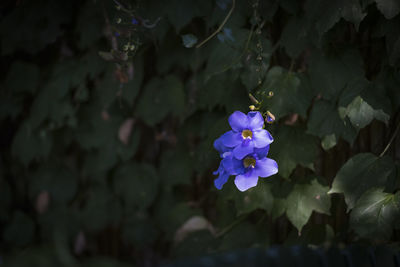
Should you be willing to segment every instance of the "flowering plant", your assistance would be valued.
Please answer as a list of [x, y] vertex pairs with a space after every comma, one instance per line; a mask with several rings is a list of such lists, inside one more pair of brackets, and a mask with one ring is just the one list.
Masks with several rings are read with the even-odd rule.
[[219, 152], [222, 159], [218, 170], [213, 173], [220, 176], [213, 181], [217, 189], [221, 189], [231, 175], [236, 175], [235, 182], [236, 187], [241, 191], [245, 191], [250, 188], [256, 186], [259, 177], [268, 177], [278, 172], [278, 166], [275, 160], [266, 157], [269, 150], [269, 145], [273, 142], [273, 138], [267, 130], [263, 129], [264, 123], [264, 119], [260, 112], [256, 111], [250, 111], [247, 115], [239, 111], [235, 111], [228, 120], [232, 130], [227, 132], [214, 141], [214, 148]]

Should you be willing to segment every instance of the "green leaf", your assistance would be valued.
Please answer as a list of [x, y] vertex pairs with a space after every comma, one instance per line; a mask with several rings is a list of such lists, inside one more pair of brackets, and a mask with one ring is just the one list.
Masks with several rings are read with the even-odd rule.
[[153, 222], [143, 214], [135, 216], [130, 214], [124, 221], [122, 228], [122, 238], [126, 244], [135, 246], [141, 248], [148, 246], [157, 239], [157, 231], [155, 226]]
[[225, 185], [221, 193], [225, 199], [233, 199], [234, 201], [237, 213], [237, 217], [243, 214], [249, 213], [257, 209], [262, 209], [271, 212], [273, 202], [273, 198], [271, 192], [271, 185], [267, 179], [260, 178], [258, 182], [257, 186], [250, 189], [245, 192], [240, 192], [233, 183], [233, 178], [231, 178], [228, 184]]
[[386, 156], [382, 158], [376, 156], [370, 153], [361, 153], [354, 156], [347, 161], [338, 172], [333, 182], [332, 187], [328, 193], [344, 193], [345, 200], [349, 210], [353, 209], [357, 200], [359, 199], [364, 192], [374, 187], [385, 187], [388, 177], [393, 170], [394, 166], [392, 160]]
[[394, 0], [375, 0], [377, 7], [380, 11], [385, 17], [388, 20], [393, 18], [399, 14], [400, 12], [400, 4], [398, 1]]
[[356, 203], [350, 214], [350, 227], [360, 236], [364, 238], [368, 238], [380, 241], [386, 241], [390, 239], [393, 231], [393, 227], [397, 226], [400, 222], [400, 192], [393, 194], [385, 193], [382, 188], [374, 188], [364, 193]]
[[129, 210], [140, 209], [145, 209], [153, 202], [158, 192], [157, 187], [159, 179], [155, 169], [152, 165], [144, 164], [126, 163], [118, 168], [113, 176], [115, 192], [122, 198], [125, 204], [125, 208]]
[[191, 157], [185, 154], [185, 150], [181, 149], [180, 150], [168, 150], [164, 152], [161, 158], [160, 174], [162, 174], [163, 180], [163, 184], [166, 185], [191, 184], [192, 179], [193, 166]]
[[292, 190], [287, 199], [287, 204], [288, 202], [286, 213], [288, 218], [297, 229], [300, 232], [309, 219], [313, 211], [330, 215], [331, 200], [329, 195], [327, 193], [330, 187], [321, 185], [315, 177], [310, 183], [304, 184], [295, 184]]
[[[280, 67], [273, 67], [268, 72], [265, 83], [264, 83], [262, 92], [264, 100], [262, 105], [267, 107], [274, 114], [277, 119], [285, 116], [291, 113], [298, 113], [304, 116], [311, 101], [313, 94], [310, 88], [306, 86], [307, 84], [306, 77], [297, 75], [296, 73], [289, 72]], [[271, 90], [274, 94], [273, 98], [269, 98], [268, 95]], [[300, 83], [304, 81], [304, 85]]]
[[25, 246], [29, 244], [33, 240], [35, 227], [33, 220], [31, 218], [20, 211], [15, 211], [11, 220], [7, 225], [4, 230], [3, 239], [8, 243], [18, 246]]
[[49, 154], [51, 149], [53, 145], [53, 138], [48, 131], [42, 130], [40, 132], [32, 130], [29, 122], [24, 122], [20, 127], [16, 135], [13, 140], [11, 150], [12, 155], [20, 160], [26, 166], [34, 160], [39, 160], [46, 159]]
[[78, 174], [73, 172], [64, 166], [59, 166], [59, 164], [53, 163], [48, 162], [48, 166], [42, 168], [35, 172], [30, 179], [31, 183], [29, 188], [30, 192], [30, 195], [33, 200], [43, 191], [49, 192], [51, 199], [51, 203], [62, 204], [66, 204], [74, 198], [77, 188]]
[[87, 194], [88, 198], [84, 207], [80, 212], [79, 217], [82, 223], [87, 230], [94, 232], [103, 229], [108, 226], [112, 225], [116, 225], [120, 222], [122, 214], [122, 210], [121, 206], [118, 201], [118, 200], [106, 186], [98, 185], [92, 185], [89, 190]]
[[381, 110], [375, 110], [366, 102], [358, 95], [347, 107], [346, 111], [346, 115], [349, 117], [350, 121], [353, 125], [355, 127], [359, 129], [363, 128], [369, 124], [374, 118], [378, 120], [382, 121], [387, 124], [389, 119], [389, 115], [388, 115]]
[[271, 144], [270, 157], [277, 161], [279, 168], [279, 174], [283, 177], [288, 178], [297, 165], [299, 164], [305, 167], [313, 168], [313, 163], [317, 155], [317, 142], [316, 138], [308, 134], [306, 134], [304, 130], [298, 127], [282, 126], [274, 133], [274, 142]]
[[5, 85], [4, 83], [5, 88], [11, 92], [18, 93], [28, 93], [32, 94], [35, 93], [39, 82], [39, 74], [40, 76], [39, 68], [35, 65], [30, 63], [19, 61], [17, 61], [12, 64], [10, 69], [5, 80]]
[[103, 35], [102, 29], [105, 22], [102, 12], [101, 5], [92, 1], [88, 1], [81, 5], [79, 9], [79, 15], [77, 19], [76, 26], [75, 30], [79, 37], [77, 41], [78, 46], [80, 49], [84, 49], [94, 45], [94, 43], [100, 39]]
[[144, 93], [140, 99], [137, 109], [138, 114], [146, 124], [153, 126], [158, 123], [170, 113], [174, 114], [175, 116], [182, 117], [184, 116], [183, 112], [185, 107], [185, 96], [182, 83], [176, 76], [167, 76], [165, 79], [155, 78], [146, 85]]
[[300, 18], [293, 16], [289, 20], [283, 30], [280, 42], [285, 48], [286, 52], [289, 56], [293, 58], [297, 58], [305, 49], [309, 42], [307, 35], [307, 27], [305, 18]]
[[321, 142], [321, 146], [322, 146], [324, 150], [328, 150], [335, 146], [337, 144], [337, 140], [335, 134], [331, 134], [324, 137]]
[[181, 35], [183, 45], [187, 48], [191, 48], [192, 47], [197, 43], [198, 39], [195, 35], [191, 34], [184, 34], [186, 35]]
[[310, 62], [309, 71], [312, 85], [315, 91], [321, 93], [322, 97], [329, 99], [336, 100], [336, 99], [347, 85], [354, 79], [359, 79], [364, 77], [364, 70], [362, 58], [358, 50], [353, 50], [349, 49], [335, 55], [325, 55], [317, 51], [313, 51]]
[[317, 136], [323, 138], [328, 135], [335, 134], [336, 138], [341, 137], [347, 141], [352, 144], [357, 134], [357, 130], [351, 125], [349, 121], [343, 120], [340, 117], [338, 111], [332, 103], [322, 100], [320, 100], [315, 102], [311, 111], [307, 125], [307, 132]]
[[184, 1], [174, 0], [168, 2], [163, 9], [159, 10], [165, 10], [168, 16], [168, 18], [175, 27], [176, 32], [178, 32], [195, 17], [205, 16], [209, 15], [212, 9], [211, 1], [198, 1], [192, 0]]
[[358, 31], [359, 25], [366, 15], [364, 12], [358, 0], [343, 0], [331, 1], [327, 2], [323, 0], [310, 0], [306, 2], [305, 8], [306, 12], [306, 16], [310, 22], [309, 21], [310, 26], [314, 26], [314, 24], [320, 38], [325, 33], [331, 29], [337, 23], [343, 18], [348, 21], [353, 23]]

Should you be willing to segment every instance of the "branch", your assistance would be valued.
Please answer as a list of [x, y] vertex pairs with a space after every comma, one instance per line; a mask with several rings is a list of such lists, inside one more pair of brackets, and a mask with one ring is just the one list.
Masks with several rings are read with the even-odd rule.
[[217, 29], [216, 31], [215, 31], [208, 37], [196, 46], [196, 48], [199, 48], [211, 39], [222, 30], [222, 29], [228, 20], [232, 13], [235, 7], [235, 0], [232, 0], [232, 6], [230, 10], [224, 20], [221, 24]]

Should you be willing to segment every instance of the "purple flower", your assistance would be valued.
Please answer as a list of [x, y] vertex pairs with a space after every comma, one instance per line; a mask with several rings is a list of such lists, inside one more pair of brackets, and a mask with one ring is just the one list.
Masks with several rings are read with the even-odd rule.
[[137, 19], [136, 18], [132, 18], [131, 23], [134, 25], [138, 25], [139, 23]]
[[258, 181], [259, 177], [267, 177], [276, 174], [278, 171], [278, 166], [276, 162], [272, 159], [266, 157], [270, 146], [265, 147], [267, 148], [258, 149], [253, 153], [247, 156], [241, 160], [239, 160], [234, 157], [232, 152], [226, 152], [223, 154], [223, 158], [218, 169], [214, 174], [219, 174], [219, 178], [215, 179], [214, 183], [217, 189], [221, 189], [223, 185], [227, 182], [230, 175], [236, 175], [235, 182], [236, 187], [241, 191], [245, 191], [250, 188], [256, 186]]
[[249, 154], [253, 153], [255, 148], [263, 148], [267, 146], [273, 142], [273, 138], [267, 130], [263, 129], [264, 120], [260, 112], [250, 112], [246, 115], [239, 111], [235, 111], [229, 118], [229, 123], [232, 129], [220, 137], [220, 141], [223, 146], [227, 147], [232, 149], [234, 157], [240, 160], [244, 158]]

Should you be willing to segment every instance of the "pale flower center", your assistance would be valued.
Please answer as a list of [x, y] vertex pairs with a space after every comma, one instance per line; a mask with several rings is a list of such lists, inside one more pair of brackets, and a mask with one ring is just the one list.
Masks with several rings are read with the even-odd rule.
[[245, 159], [244, 157], [243, 164], [245, 168], [249, 168], [248, 167], [254, 168], [256, 164], [256, 160], [252, 157], [246, 157]]
[[243, 130], [242, 133], [242, 138], [245, 139], [252, 139], [252, 137], [253, 135], [251, 130]]

